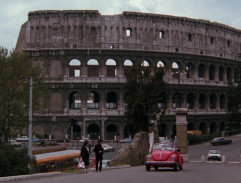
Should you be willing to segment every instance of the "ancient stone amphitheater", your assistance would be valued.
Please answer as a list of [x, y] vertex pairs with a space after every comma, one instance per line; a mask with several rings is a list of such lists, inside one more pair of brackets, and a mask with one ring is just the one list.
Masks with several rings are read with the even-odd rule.
[[[188, 130], [200, 130], [205, 134], [210, 134], [222, 131], [227, 125], [226, 117], [227, 107], [227, 88], [229, 84], [237, 82], [237, 67], [241, 60], [241, 31], [225, 25], [205, 20], [156, 14], [128, 12], [116, 15], [102, 15], [96, 10], [77, 10], [55, 11], [49, 10], [47, 11], [33, 11], [28, 14], [28, 20], [22, 25], [16, 47], [17, 51], [27, 52], [33, 60], [43, 68], [45, 73], [45, 81], [49, 86], [50, 96], [47, 107], [34, 113], [33, 128], [33, 134], [53, 135], [57, 138], [63, 138], [73, 130], [73, 138], [82, 137], [98, 138], [100, 136], [105, 139], [113, 140], [118, 132], [121, 139], [128, 136], [124, 115], [125, 109], [125, 86], [126, 80], [125, 73], [126, 69], [136, 64], [143, 64], [150, 67], [164, 67], [165, 71], [164, 79], [168, 84], [167, 91], [161, 93], [167, 101], [167, 106], [166, 114], [162, 119], [158, 129], [158, 136], [175, 136], [175, 108], [188, 108]], [[160, 111], [164, 106], [164, 101], [159, 102]]]

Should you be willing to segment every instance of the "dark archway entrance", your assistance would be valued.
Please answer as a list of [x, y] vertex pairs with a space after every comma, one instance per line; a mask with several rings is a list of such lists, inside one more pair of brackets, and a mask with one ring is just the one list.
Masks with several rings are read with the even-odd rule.
[[100, 135], [100, 127], [96, 124], [90, 124], [88, 127], [87, 131], [89, 136], [91, 140], [98, 140], [98, 139]]
[[117, 126], [113, 124], [111, 124], [107, 126], [106, 131], [106, 139], [109, 140], [114, 140], [114, 138], [118, 130]]
[[[81, 129], [79, 125], [75, 124], [73, 124], [73, 139], [76, 140], [77, 138], [81, 139]], [[69, 137], [71, 137], [71, 125], [69, 128]]]
[[168, 136], [167, 132], [168, 128], [167, 130], [167, 125], [163, 124], [159, 124], [158, 127], [158, 137], [167, 137]]

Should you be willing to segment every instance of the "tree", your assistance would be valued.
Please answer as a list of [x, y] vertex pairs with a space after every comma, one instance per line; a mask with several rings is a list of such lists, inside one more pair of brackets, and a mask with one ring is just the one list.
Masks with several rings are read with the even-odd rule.
[[12, 51], [9, 55], [7, 49], [0, 47], [0, 104], [0, 135], [5, 137], [6, 142], [10, 136], [10, 132], [18, 132], [22, 130], [28, 124], [29, 100], [29, 78], [32, 77], [33, 81], [33, 110], [38, 109], [43, 103], [43, 98], [46, 97], [47, 92], [47, 88], [44, 82], [43, 72], [41, 68], [32, 61], [25, 53], [21, 53]]
[[229, 124], [228, 126], [233, 129], [241, 128], [240, 127], [240, 123], [241, 119], [240, 112], [239, 113], [241, 106], [241, 99], [240, 95], [241, 91], [241, 83], [237, 83], [239, 84], [237, 85], [238, 86], [232, 85], [229, 86], [227, 94], [228, 98], [227, 109], [228, 107], [227, 118]]
[[[156, 118], [156, 114], [160, 113], [160, 110], [158, 106], [158, 102], [163, 101], [162, 95], [160, 95], [161, 91], [165, 91], [165, 84], [163, 80], [164, 72], [162, 67], [153, 68], [141, 66], [135, 66], [127, 73], [127, 87], [126, 85], [127, 93], [126, 101], [127, 105], [127, 110], [125, 114], [127, 119], [127, 123], [128, 129], [131, 134], [134, 134], [140, 131], [148, 131], [150, 124], [150, 120], [154, 119]], [[165, 112], [165, 109], [161, 112]]]

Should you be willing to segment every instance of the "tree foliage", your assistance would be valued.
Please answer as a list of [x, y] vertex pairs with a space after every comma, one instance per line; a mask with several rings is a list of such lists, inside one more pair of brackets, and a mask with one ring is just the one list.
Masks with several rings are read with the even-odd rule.
[[15, 150], [12, 146], [1, 143], [0, 144], [0, 177], [8, 176], [19, 175], [27, 174], [29, 173], [29, 169], [28, 166], [30, 162], [30, 159], [27, 153], [27, 148]]
[[227, 94], [228, 98], [228, 102], [227, 106], [228, 110], [227, 114], [228, 126], [233, 129], [240, 128], [240, 123], [241, 119], [240, 112], [239, 113], [241, 106], [241, 99], [240, 95], [241, 91], [241, 83], [237, 83], [239, 84], [237, 86], [233, 85], [231, 85], [229, 86]]
[[150, 122], [151, 119], [155, 119], [157, 113], [160, 113], [160, 110], [157, 104], [164, 100], [162, 97], [161, 92], [165, 90], [165, 84], [163, 80], [164, 72], [163, 68], [159, 67], [155, 68], [146, 67], [142, 66], [133, 66], [127, 74], [127, 85], [126, 87], [127, 91], [127, 95], [125, 99], [127, 106], [127, 110], [125, 114], [127, 121], [128, 129], [131, 134], [134, 134], [140, 131], [148, 131]]
[[28, 123], [29, 101], [29, 78], [32, 77], [33, 83], [33, 110], [34, 110], [41, 106], [44, 97], [46, 97], [47, 92], [47, 88], [44, 83], [43, 73], [41, 68], [32, 61], [26, 54], [12, 51], [9, 55], [7, 50], [3, 46], [0, 50], [0, 106], [0, 135], [5, 137], [6, 141], [8, 136], [9, 131], [16, 132], [21, 129], [25, 127]]

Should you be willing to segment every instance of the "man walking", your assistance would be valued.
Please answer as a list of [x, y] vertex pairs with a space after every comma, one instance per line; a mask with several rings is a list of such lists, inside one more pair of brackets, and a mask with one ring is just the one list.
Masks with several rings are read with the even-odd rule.
[[98, 142], [99, 143], [95, 145], [94, 149], [96, 160], [96, 172], [101, 171], [102, 169], [102, 165], [103, 153], [104, 151], [102, 145], [103, 140], [101, 139], [99, 139]]

